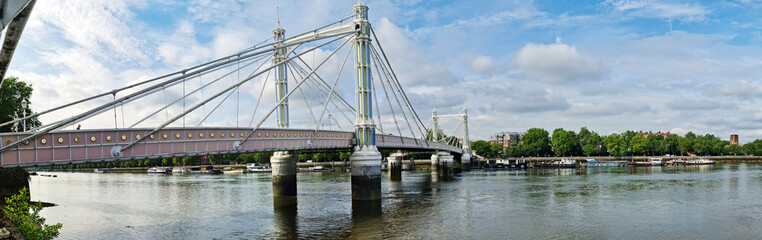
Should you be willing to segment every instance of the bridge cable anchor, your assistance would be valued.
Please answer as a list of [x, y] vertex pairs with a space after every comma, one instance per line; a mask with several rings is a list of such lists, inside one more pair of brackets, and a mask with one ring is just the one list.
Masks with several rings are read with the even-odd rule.
[[122, 157], [123, 155], [123, 150], [121, 146], [113, 146], [110, 151], [111, 156], [115, 158]]
[[241, 150], [241, 141], [235, 141], [233, 144], [233, 149], [237, 151]]

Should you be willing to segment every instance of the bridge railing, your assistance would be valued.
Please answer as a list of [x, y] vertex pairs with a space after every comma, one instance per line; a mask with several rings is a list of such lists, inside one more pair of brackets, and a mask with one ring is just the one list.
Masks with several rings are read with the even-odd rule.
[[378, 148], [385, 149], [398, 149], [402, 150], [404, 149], [427, 150], [435, 150], [446, 151], [456, 153], [461, 153], [463, 150], [455, 146], [449, 145], [442, 143], [413, 138], [396, 136], [388, 135], [383, 135], [377, 134], [376, 139], [376, 144]]
[[[353, 145], [353, 134], [349, 132], [329, 131], [317, 131], [310, 141], [311, 130], [281, 129], [258, 129], [241, 147], [239, 151], [234, 151], [234, 143], [250, 132], [252, 128], [191, 128], [175, 129], [169, 128], [158, 132], [122, 152], [122, 157], [111, 157], [111, 147], [125, 145], [151, 131], [151, 129], [125, 129], [60, 131], [43, 135], [33, 141], [26, 142], [13, 149], [0, 153], [0, 165], [4, 167], [20, 167], [75, 164], [80, 163], [134, 160], [234, 153], [281, 151], [315, 149], [350, 149]], [[0, 146], [8, 145], [31, 134], [29, 133], [0, 133]]]

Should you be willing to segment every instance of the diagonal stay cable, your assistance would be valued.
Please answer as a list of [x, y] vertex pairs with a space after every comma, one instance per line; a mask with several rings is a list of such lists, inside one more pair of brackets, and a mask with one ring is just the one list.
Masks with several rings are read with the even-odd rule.
[[[197, 125], [197, 127], [202, 125], [206, 120], [233, 94], [236, 90], [240, 89], [240, 84], [239, 86], [234, 89], [234, 90], [229, 92], [213, 109], [207, 114], [205, 114], [205, 116]], [[269, 61], [266, 61], [272, 58], [268, 58], [260, 64], [249, 76], [250, 77], [260, 69], [263, 65]], [[241, 68], [240, 67], [234, 72], [240, 72]], [[248, 66], [249, 65], [244, 65], [244, 67]]]
[[[272, 108], [257, 124], [244, 138], [242, 138], [239, 144], [243, 144], [265, 121], [277, 108], [280, 104], [292, 94], [295, 92], [291, 91]], [[332, 56], [348, 42], [354, 38], [352, 37], [343, 42], [338, 48], [333, 51], [313, 70], [294, 87], [298, 88], [305, 83], [308, 77], [314, 74], [315, 70], [324, 64]], [[303, 52], [296, 56], [288, 59], [285, 61], [290, 61], [294, 58], [325, 45], [321, 45], [304, 52]], [[359, 31], [348, 32], [351, 34], [357, 33]], [[336, 40], [330, 41], [332, 42]]]
[[[145, 121], [153, 116], [158, 113], [181, 101], [185, 99], [189, 96], [200, 90], [225, 78], [233, 73], [233, 71], [227, 73], [208, 83], [191, 92], [186, 94], [172, 102], [153, 112], [147, 116], [130, 126], [132, 128]], [[240, 68], [243, 68], [249, 66], [263, 59], [267, 59], [273, 54], [269, 54], [264, 56], [249, 63]]]
[[[332, 86], [323, 106], [323, 108], [319, 118], [318, 121], [322, 121], [322, 119], [329, 104], [328, 104], [334, 92], [336, 86], [343, 70], [346, 64], [347, 60], [349, 56], [352, 51], [347, 51], [347, 55], [346, 55], [340, 68], [338, 72], [335, 80]], [[315, 124], [315, 128], [308, 141], [308, 145], [311, 145], [311, 143], [314, 137], [317, 132], [319, 126], [319, 122]]]
[[[319, 74], [315, 73], [314, 75], [317, 80], [316, 82], [320, 83], [323, 85], [318, 84], [318, 86], [319, 86], [325, 90], [327, 90], [328, 86], [328, 84]], [[357, 112], [356, 111], [342, 96], [338, 95], [335, 97], [338, 97], [341, 101], [343, 104], [345, 106], [353, 112]], [[300, 57], [301, 58], [297, 58], [303, 65], [304, 63], [305, 68], [309, 70], [312, 70], [310, 66]], [[301, 70], [305, 72], [307, 71], [303, 70]]]
[[[403, 136], [397, 120], [396, 115], [395, 113], [389, 97], [388, 92], [381, 76], [380, 75], [377, 79], [381, 85], [384, 92], [387, 100], [387, 104], [390, 110], [393, 117], [393, 121], [398, 131], [399, 136], [401, 137]], [[378, 75], [382, 73], [378, 70], [378, 64], [373, 64], [379, 74], [375, 74]], [[380, 109], [380, 105], [377, 104], [376, 110]], [[375, 84], [373, 85], [374, 91], [374, 93], [378, 93], [375, 90]], [[377, 95], [379, 94], [375, 94], [373, 95]], [[414, 134], [413, 137], [415, 138]]]
[[[316, 89], [323, 97], [327, 96], [326, 92], [320, 86], [313, 77], [309, 77], [308, 80], [312, 80], [306, 83], [315, 98], [318, 99], [320, 98], [317, 96]], [[308, 74], [297, 62], [293, 62], [288, 64], [290, 66], [294, 66], [297, 74], [302, 77]], [[331, 102], [338, 111], [351, 123], [354, 123], [339, 106], [333, 99], [332, 97]]]
[[[415, 117], [418, 121], [418, 123], [422, 124], [422, 122], [419, 116], [415, 111], [406, 94], [402, 88], [396, 75], [396, 74], [392, 68], [390, 62], [389, 62], [385, 52], [382, 47], [380, 42], [375, 33], [374, 29], [371, 27], [370, 29], [374, 39], [376, 43], [379, 47], [380, 52], [381, 52], [385, 61], [384, 63], [388, 65], [391, 74], [396, 83], [399, 87], [402, 94], [408, 106]], [[373, 45], [371, 45], [371, 46], [373, 50]]]
[[[385, 93], [387, 93], [386, 88], [383, 84], [385, 83], [389, 84], [389, 90], [391, 90], [396, 102], [399, 107], [402, 114], [414, 139], [416, 138], [413, 127], [411, 126], [403, 107], [400, 101], [400, 99], [393, 90], [392, 84], [388, 77], [387, 73], [378, 69], [379, 65], [381, 65], [380, 69], [384, 69], [382, 64], [375, 64], [376, 67], [379, 74], [376, 74], [383, 76], [380, 79], [384, 88]], [[378, 55], [373, 54], [373, 49], [371, 44], [371, 55], [375, 58], [377, 62], [382, 63], [378, 57]], [[390, 105], [390, 108], [394, 116], [394, 110]], [[384, 77], [387, 81], [383, 81]], [[396, 116], [395, 117], [395, 121], [397, 121]], [[388, 100], [390, 103], [391, 104], [391, 100]], [[399, 128], [399, 125], [396, 126]], [[402, 136], [401, 134], [400, 132], [400, 136]], [[417, 144], [417, 139], [416, 142]]]
[[[311, 117], [312, 117], [313, 121], [313, 122], [317, 123], [318, 120], [317, 119], [310, 105], [308, 100], [307, 100], [306, 96], [301, 88], [299, 88], [300, 94], [306, 105]], [[292, 76], [296, 76], [298, 75], [294, 74], [293, 68], [289, 67], [287, 67]], [[286, 66], [289, 66], [289, 64], [286, 64]]]
[[[140, 138], [135, 140], [121, 148], [122, 151], [133, 146], [137, 143], [145, 139], [149, 135], [157, 132], [178, 119], [186, 115], [190, 112], [198, 108], [202, 105], [209, 101], [218, 97], [226, 92], [231, 90], [245, 83], [269, 70], [273, 69], [279, 65], [278, 63], [277, 65], [273, 65], [264, 70], [257, 73], [252, 76], [245, 79], [240, 82], [233, 85], [219, 92], [205, 101], [197, 104], [179, 115], [157, 127], [150, 132], [146, 134]], [[298, 54], [300, 55], [313, 50], [324, 46], [343, 38], [344, 36], [356, 33], [358, 31], [353, 31], [342, 34], [334, 39], [321, 44], [312, 48], [308, 51]], [[286, 99], [294, 92], [292, 91], [287, 94], [266, 116], [265, 119], [261, 120], [257, 126], [253, 129], [257, 128], [262, 124], [266, 118], [270, 116], [275, 109]], [[241, 143], [255, 131], [253, 130], [242, 139]], [[291, 60], [296, 57], [292, 57], [283, 61], [286, 62]], [[302, 80], [296, 87], [298, 88], [303, 82]], [[348, 38], [346, 42], [353, 38]]]
[[[252, 112], [252, 115], [249, 123], [248, 126], [251, 127], [253, 123], [256, 113], [261, 102], [264, 90], [266, 87], [269, 80], [269, 78], [271, 71], [268, 71], [268, 72], [264, 79], [262, 87], [258, 96], [257, 101], [254, 108]], [[289, 54], [293, 53], [296, 49], [302, 46], [302, 44], [299, 44], [291, 49], [289, 53]]]

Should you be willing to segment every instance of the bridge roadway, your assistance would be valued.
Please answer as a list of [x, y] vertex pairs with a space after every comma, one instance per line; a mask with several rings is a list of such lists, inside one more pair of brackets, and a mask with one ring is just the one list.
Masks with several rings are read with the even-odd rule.
[[[310, 135], [314, 130], [263, 128], [257, 129], [248, 140], [243, 143], [240, 150], [234, 150], [234, 143], [241, 140], [253, 128], [166, 128], [125, 150], [121, 157], [112, 157], [110, 151], [115, 146], [123, 146], [148, 133], [153, 129], [124, 129], [72, 130], [51, 132], [19, 145], [0, 154], [0, 167], [26, 167], [75, 164], [82, 163], [139, 160], [148, 159], [238, 153], [325, 149], [351, 149], [355, 144], [354, 133], [350, 132], [318, 130], [309, 145]], [[379, 149], [430, 151], [440, 150], [458, 154], [462, 154], [462, 149], [441, 143], [411, 138], [376, 134], [376, 144]], [[0, 137], [0, 146], [5, 146], [31, 135], [31, 133], [2, 133]]]

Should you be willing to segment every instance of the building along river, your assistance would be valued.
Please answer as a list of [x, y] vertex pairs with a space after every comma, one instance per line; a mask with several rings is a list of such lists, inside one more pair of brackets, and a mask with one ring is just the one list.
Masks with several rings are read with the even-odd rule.
[[59, 173], [57, 178], [33, 176], [31, 182], [32, 199], [55, 203], [59, 206], [45, 208], [41, 213], [48, 223], [63, 222], [60, 239], [204, 239], [331, 238], [521, 239], [575, 238], [580, 239], [748, 239], [762, 237], [762, 164], [739, 163], [708, 166], [685, 166], [669, 167], [505, 170], [497, 171], [475, 170], [455, 175], [453, 179], [446, 181], [428, 171], [404, 171], [401, 182], [382, 181], [383, 196], [380, 213], [352, 206], [349, 173], [298, 173], [298, 204], [296, 208], [273, 210], [271, 174], [208, 175], [178, 175]]

